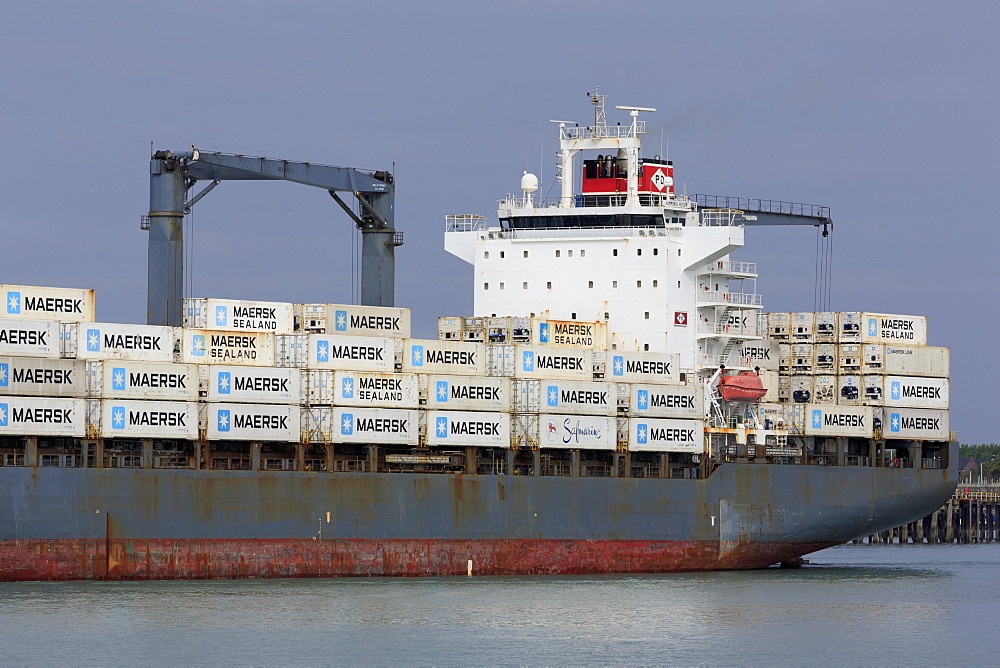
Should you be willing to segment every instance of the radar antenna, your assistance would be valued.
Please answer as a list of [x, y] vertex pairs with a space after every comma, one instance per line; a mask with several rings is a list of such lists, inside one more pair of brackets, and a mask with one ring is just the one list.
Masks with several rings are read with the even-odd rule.
[[595, 108], [595, 126], [600, 127], [606, 126], [606, 119], [605, 102], [608, 95], [599, 94], [599, 87], [595, 87], [594, 92], [588, 92], [587, 94]]

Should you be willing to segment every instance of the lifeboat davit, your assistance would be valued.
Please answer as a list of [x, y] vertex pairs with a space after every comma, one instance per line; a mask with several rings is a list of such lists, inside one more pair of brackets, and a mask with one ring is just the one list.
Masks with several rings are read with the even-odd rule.
[[724, 401], [754, 403], [758, 402], [763, 398], [767, 391], [763, 386], [760, 376], [755, 372], [750, 371], [728, 376], [723, 376], [718, 383], [718, 388]]

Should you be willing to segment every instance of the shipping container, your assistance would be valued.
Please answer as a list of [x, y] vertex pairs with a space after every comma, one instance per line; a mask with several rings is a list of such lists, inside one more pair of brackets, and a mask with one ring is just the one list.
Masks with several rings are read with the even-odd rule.
[[779, 401], [780, 377], [779, 372], [775, 371], [759, 371], [758, 373], [766, 393], [760, 400], [764, 402], [769, 402], [773, 403]]
[[705, 449], [704, 423], [698, 420], [653, 418], [630, 418], [629, 423], [629, 450], [636, 451], [704, 453]]
[[438, 339], [446, 341], [463, 341], [462, 331], [463, 333], [462, 317], [438, 317]]
[[862, 402], [867, 405], [883, 405], [885, 396], [885, 377], [881, 375], [864, 375], [864, 390]]
[[817, 312], [815, 315], [815, 326], [814, 341], [817, 343], [836, 343], [838, 339], [837, 324], [838, 326], [838, 314], [835, 312]]
[[841, 373], [849, 372], [860, 373], [862, 368], [863, 356], [863, 345], [858, 343], [850, 343], [846, 344], [838, 344], [838, 367]]
[[197, 440], [199, 433], [199, 419], [198, 404], [193, 402], [153, 401], [107, 399], [101, 402], [100, 433], [102, 438], [118, 438], [135, 439], [144, 438]]
[[405, 339], [403, 343], [402, 358], [402, 368], [404, 372], [427, 374], [440, 374], [482, 376], [486, 375], [487, 361], [485, 344], [479, 343], [445, 341], [426, 339]]
[[13, 395], [59, 397], [86, 397], [87, 386], [86, 362], [77, 360], [21, 357], [0, 357], [0, 395]]
[[837, 376], [837, 403], [843, 405], [861, 405], [864, 394], [864, 383], [862, 375], [851, 374]]
[[814, 337], [815, 327], [815, 313], [809, 312], [789, 313], [791, 337], [793, 341], [813, 342]]
[[739, 366], [758, 367], [762, 370], [773, 371], [779, 371], [779, 351], [780, 345], [778, 341], [771, 339], [767, 340], [745, 342], [738, 345], [736, 349], [736, 354]]
[[676, 353], [660, 353], [608, 351], [609, 361], [605, 376], [616, 382], [667, 384], [677, 384], [679, 380], [680, 355]]
[[832, 343], [814, 344], [814, 351], [815, 369], [816, 373], [836, 373], [838, 369], [838, 344]]
[[887, 407], [883, 410], [882, 427], [882, 436], [886, 439], [905, 439], [947, 441], [950, 437], [949, 426], [949, 412], [945, 410], [906, 408], [891, 408]]
[[786, 418], [789, 423], [800, 429], [807, 436], [872, 438], [873, 434], [873, 413], [871, 407], [809, 404], [791, 405], [787, 407]]
[[791, 377], [787, 376], [779, 376], [778, 383], [778, 402], [789, 402], [791, 399]]
[[875, 374], [884, 373], [884, 360], [885, 344], [873, 344], [869, 343], [861, 345], [862, 355], [862, 364], [861, 371], [865, 374]]
[[862, 343], [882, 343], [898, 345], [927, 345], [927, 318], [923, 316], [897, 315], [869, 313], [862, 313]]
[[295, 322], [295, 330], [299, 332], [310, 333], [326, 333], [326, 304], [309, 304], [295, 303], [293, 307]]
[[510, 345], [531, 343], [531, 317], [527, 316], [505, 317], [491, 317], [486, 320], [486, 335], [487, 343], [494, 344], [506, 344]]
[[457, 447], [476, 446], [497, 447], [506, 448], [510, 446], [511, 431], [510, 426], [510, 414], [501, 412], [453, 411], [434, 410], [426, 412], [426, 443], [430, 446]]
[[417, 445], [419, 440], [419, 411], [403, 409], [380, 409], [345, 407], [336, 407], [332, 409], [331, 432], [331, 441], [338, 443], [357, 443], [370, 444]]
[[396, 340], [388, 337], [369, 337], [346, 335], [310, 334], [307, 338], [307, 363], [310, 369], [324, 369], [392, 373], [395, 369], [395, 356]]
[[0, 292], [4, 297], [5, 308], [0, 313], [3, 318], [20, 320], [25, 319], [51, 320], [63, 322], [90, 322], [94, 320], [94, 308], [95, 294], [93, 289], [78, 289], [0, 284]]
[[813, 382], [813, 377], [808, 375], [792, 376], [790, 382], [790, 398], [793, 403], [809, 403], [813, 401], [813, 395], [814, 391]]
[[616, 451], [618, 444], [617, 418], [605, 416], [557, 414], [540, 414], [538, 420], [538, 447], [547, 448], [597, 450]]
[[492, 345], [488, 347], [489, 376], [512, 376], [517, 378], [540, 379], [591, 380], [593, 376], [593, 351], [586, 349], [548, 348], [550, 347], [520, 345], [516, 346], [502, 345]]
[[759, 403], [757, 406], [757, 414], [759, 423], [764, 430], [783, 429], [786, 427], [786, 405], [779, 403]]
[[596, 349], [608, 349], [608, 336], [606, 322], [591, 322], [556, 320], [536, 317], [531, 319], [531, 344], [558, 347]]
[[466, 342], [483, 343], [486, 341], [487, 318], [479, 317], [463, 317], [461, 326], [462, 330], [461, 340]]
[[[616, 387], [614, 383], [605, 382], [572, 381], [560, 380], [517, 380], [518, 398], [525, 396], [524, 387], [537, 385], [537, 390], [531, 393], [537, 400], [523, 410], [545, 412], [555, 412], [572, 414], [605, 415], [615, 415], [617, 411]], [[518, 411], [522, 409], [519, 404]]]
[[209, 402], [259, 403], [275, 404], [302, 404], [302, 370], [293, 368], [249, 367], [213, 365], [207, 367], [207, 398]]
[[53, 321], [9, 320], [0, 320], [0, 355], [9, 356], [23, 356], [41, 358], [59, 358], [61, 353], [60, 332], [60, 323]]
[[337, 371], [334, 376], [333, 404], [340, 406], [403, 408], [419, 408], [419, 396], [418, 377], [413, 374], [382, 374], [361, 372]]
[[778, 343], [778, 370], [783, 373], [790, 372], [791, 368], [791, 345], [786, 343]]
[[326, 333], [333, 335], [376, 337], [386, 337], [396, 339], [407, 339], [411, 337], [411, 310], [405, 308], [333, 304], [326, 304]]
[[818, 404], [837, 404], [837, 392], [838, 388], [836, 376], [831, 374], [817, 374], [813, 379], [813, 395], [812, 402]]
[[300, 424], [300, 407], [292, 405], [223, 403], [209, 403], [207, 407], [207, 437], [211, 440], [235, 440], [281, 442], [292, 442], [297, 443], [301, 441]]
[[838, 329], [838, 342], [843, 343], [861, 343], [861, 337], [862, 313], [858, 312], [839, 312], [837, 315]]
[[949, 409], [949, 378], [937, 378], [902, 376], [886, 376], [884, 403], [886, 407], [899, 407], [945, 409]]
[[219, 331], [235, 331], [268, 332], [278, 334], [294, 333], [294, 312], [292, 303], [213, 299], [209, 298], [184, 298], [183, 313], [184, 328], [194, 329], [209, 329]]
[[199, 371], [197, 365], [159, 362], [109, 361], [88, 361], [88, 372], [93, 390], [90, 395], [109, 399], [197, 401], [199, 397]]
[[895, 375], [906, 375], [930, 377], [948, 377], [950, 372], [950, 349], [944, 347], [904, 346], [887, 344], [884, 348], [884, 373]]
[[812, 373], [814, 370], [815, 361], [813, 344], [799, 343], [792, 343], [790, 351], [790, 359], [791, 369], [793, 373]]
[[758, 330], [757, 325], [757, 317], [752, 311], [742, 310], [736, 310], [728, 313], [721, 322], [718, 322], [718, 332], [734, 336], [756, 337], [766, 335], [766, 330]]
[[788, 340], [790, 335], [790, 326], [791, 322], [789, 313], [771, 313], [767, 315], [767, 337], [773, 339]]
[[333, 404], [333, 395], [335, 387], [334, 376], [335, 371], [329, 370], [304, 370], [307, 386], [307, 402], [311, 405], [324, 405], [328, 406]]
[[275, 335], [270, 333], [256, 332], [245, 332], [237, 333], [213, 330], [183, 329], [181, 333], [181, 359], [184, 363], [251, 366], [275, 366]]
[[160, 362], [174, 362], [176, 328], [163, 326], [88, 322], [72, 325], [67, 331], [72, 336], [71, 332], [75, 329], [75, 357], [82, 359]]
[[682, 385], [672, 386], [645, 384], [632, 384], [630, 388], [629, 414], [633, 417], [680, 418], [703, 418], [705, 414], [704, 390], [702, 386], [691, 385]]
[[47, 436], [86, 437], [86, 408], [84, 399], [4, 396], [0, 398], [0, 436]]
[[511, 379], [500, 377], [442, 375], [422, 376], [426, 383], [426, 408], [431, 409], [438, 409], [484, 411], [510, 411], [512, 406]]

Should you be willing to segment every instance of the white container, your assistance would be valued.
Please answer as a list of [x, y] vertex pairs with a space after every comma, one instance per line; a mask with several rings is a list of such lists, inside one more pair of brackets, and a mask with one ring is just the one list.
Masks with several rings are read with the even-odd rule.
[[617, 398], [615, 384], [607, 382], [568, 381], [562, 380], [539, 380], [540, 410], [578, 415], [617, 415]]
[[538, 447], [543, 448], [601, 450], [613, 451], [617, 448], [618, 436], [617, 421], [614, 417], [586, 415], [542, 414], [538, 420]]
[[798, 406], [789, 406], [789, 421], [802, 429], [805, 436], [851, 437], [870, 438], [873, 434], [873, 413], [871, 407], [809, 404]]
[[482, 343], [444, 341], [428, 339], [405, 339], [403, 343], [402, 358], [402, 368], [404, 372], [415, 373], [482, 376], [487, 375], [486, 345]]
[[331, 334], [354, 336], [385, 337], [400, 339], [411, 338], [411, 311], [407, 308], [383, 307], [334, 304], [326, 304], [326, 333]]
[[927, 318], [923, 316], [896, 315], [869, 313], [862, 313], [862, 341], [866, 343], [877, 343], [915, 345], [926, 345], [927, 339]]
[[950, 349], [945, 347], [903, 346], [887, 344], [884, 348], [884, 373], [895, 375], [909, 375], [929, 377], [948, 377], [950, 372]]
[[838, 326], [838, 314], [835, 312], [817, 312], [815, 315], [814, 340], [818, 343], [828, 342], [832, 343], [836, 343], [838, 339], [837, 324]]
[[837, 315], [838, 328], [837, 326], [838, 338], [838, 342], [843, 343], [861, 343], [862, 313], [858, 312], [839, 312]]
[[197, 401], [199, 397], [199, 374], [197, 365], [168, 363], [122, 361], [113, 361], [101, 362], [89, 362], [89, 370], [92, 375], [95, 387], [99, 389], [98, 396], [111, 399]]
[[885, 407], [899, 407], [945, 409], [949, 409], [949, 378], [935, 378], [900, 376], [887, 376], [885, 383], [886, 390], [885, 399]]
[[509, 411], [512, 405], [511, 380], [503, 377], [433, 375], [426, 377], [426, 408], [431, 409], [440, 409], [482, 411]]
[[838, 344], [838, 368], [841, 373], [848, 372], [860, 373], [863, 360], [863, 348], [862, 344], [856, 343], [850, 343], [846, 344]]
[[581, 380], [591, 380], [593, 376], [593, 352], [589, 349], [552, 348], [544, 346], [535, 346], [519, 345], [514, 347], [513, 366], [513, 376], [519, 378]]
[[395, 368], [395, 339], [380, 337], [371, 337], [318, 334], [309, 334], [307, 338], [307, 363], [310, 369], [327, 369], [391, 373]]
[[457, 316], [453, 317], [438, 317], [438, 339], [448, 341], [463, 341], [463, 318]]
[[326, 329], [326, 304], [294, 304], [294, 310], [297, 330], [312, 333], [325, 333]]
[[175, 328], [162, 326], [89, 322], [77, 325], [76, 357], [83, 359], [124, 360], [158, 362], [170, 362], [174, 360]]
[[779, 402], [779, 394], [781, 377], [777, 371], [761, 371], [757, 373], [760, 376], [763, 386], [766, 391], [765, 395], [760, 400], [764, 402]]
[[467, 446], [510, 447], [510, 417], [508, 413], [493, 412], [446, 411], [427, 411], [426, 443], [431, 446], [463, 447]]
[[85, 397], [87, 388], [86, 369], [86, 362], [74, 360], [20, 357], [0, 357], [0, 395], [17, 395], [59, 397]]
[[338, 443], [393, 444], [417, 445], [419, 439], [419, 411], [400, 409], [377, 409], [346, 407], [336, 407], [332, 410], [331, 431], [331, 441]]
[[686, 385], [671, 386], [647, 384], [633, 384], [630, 389], [629, 413], [632, 417], [677, 418], [702, 418], [705, 414], [704, 389], [700, 386]]
[[771, 313], [767, 315], [767, 334], [768, 338], [777, 339], [788, 339], [790, 335], [790, 313]]
[[207, 435], [210, 440], [235, 440], [285, 442], [299, 442], [301, 438], [300, 431], [300, 407], [291, 405], [250, 404], [228, 403], [209, 403], [207, 407]]
[[790, 350], [790, 361], [792, 372], [813, 372], [815, 361], [813, 344], [793, 343]]
[[293, 304], [289, 303], [194, 298], [184, 299], [183, 308], [184, 327], [195, 329], [209, 329], [219, 331], [249, 331], [279, 333], [292, 333], [294, 329]]
[[885, 377], [881, 375], [864, 375], [864, 391], [862, 397], [862, 402], [866, 405], [873, 405], [880, 406], [884, 404], [886, 390], [885, 385]]
[[816, 375], [813, 379], [813, 395], [812, 402], [818, 404], [837, 404], [837, 376], [828, 374]]
[[750, 311], [739, 310], [734, 312], [730, 312], [723, 322], [719, 323], [721, 331], [732, 336], [741, 336], [755, 337], [759, 335], [758, 332], [762, 332], [766, 334], [766, 330], [760, 330], [757, 328], [758, 320], [756, 316]]
[[779, 403], [759, 403], [757, 406], [757, 414], [759, 422], [764, 429], [784, 429], [786, 426], [786, 405]]
[[51, 436], [84, 437], [86, 433], [86, 408], [84, 399], [37, 397], [12, 397], [0, 397], [0, 435], [29, 436]]
[[861, 372], [867, 374], [873, 374], [884, 373], [884, 360], [885, 344], [869, 344], [861, 344], [862, 360]]
[[891, 408], [887, 407], [883, 409], [882, 434], [884, 438], [889, 439], [901, 438], [906, 439], [947, 441], [950, 437], [949, 428], [949, 412], [945, 410], [906, 408]]
[[838, 348], [838, 344], [830, 343], [814, 344], [814, 357], [816, 373], [836, 373], [838, 369], [838, 359], [839, 353]]
[[791, 401], [791, 377], [787, 376], [779, 376], [778, 387], [778, 402], [787, 402]]
[[60, 354], [60, 328], [58, 322], [50, 321], [10, 320], [0, 320], [0, 355], [23, 356], [45, 358], [58, 358]]
[[186, 363], [225, 365], [256, 366], [275, 366], [275, 335], [270, 333], [254, 332], [244, 332], [238, 333], [211, 330], [183, 329], [181, 333], [181, 360]]
[[198, 416], [198, 404], [193, 402], [155, 401], [145, 401], [114, 399], [102, 401], [100, 433], [102, 438], [154, 438], [194, 440], [198, 438], [199, 421]]
[[678, 353], [623, 352], [614, 351], [608, 351], [609, 360], [606, 371], [606, 377], [617, 382], [665, 384], [675, 384], [679, 382], [679, 375], [680, 357]]
[[791, 339], [801, 341], [812, 341], [814, 337], [815, 325], [815, 313], [809, 312], [790, 313], [790, 323]]
[[419, 408], [418, 376], [411, 374], [381, 374], [360, 372], [334, 371], [334, 381], [333, 404], [340, 406], [401, 408]]
[[629, 422], [629, 451], [677, 452], [700, 453], [705, 452], [704, 423], [697, 420], [678, 419], [632, 418]]
[[300, 404], [302, 396], [302, 371], [294, 368], [250, 367], [213, 365], [208, 367], [207, 398], [209, 402], [260, 403], [273, 404]]
[[792, 376], [790, 383], [790, 398], [791, 402], [801, 404], [812, 402], [814, 397], [813, 376], [804, 375], [802, 376]]
[[851, 374], [837, 376], [837, 403], [843, 405], [861, 405], [864, 395], [864, 381], [862, 375]]
[[76, 289], [0, 284], [0, 294], [4, 296], [5, 307], [0, 310], [0, 314], [3, 318], [53, 320], [64, 322], [89, 322], [94, 320], [94, 289]]
[[332, 405], [335, 387], [334, 372], [330, 370], [306, 370], [305, 374], [307, 385], [307, 400], [310, 405]]
[[737, 346], [735, 354], [738, 358], [738, 364], [752, 368], [757, 366], [762, 370], [779, 371], [779, 349], [781, 344], [775, 340], [763, 340], [743, 343]]
[[779, 372], [790, 372], [791, 360], [791, 345], [786, 343], [779, 343], [778, 348], [778, 368]]
[[593, 322], [569, 321], [540, 318], [532, 318], [531, 331], [531, 344], [555, 347], [598, 349], [606, 349], [608, 345], [607, 325], [603, 322]]

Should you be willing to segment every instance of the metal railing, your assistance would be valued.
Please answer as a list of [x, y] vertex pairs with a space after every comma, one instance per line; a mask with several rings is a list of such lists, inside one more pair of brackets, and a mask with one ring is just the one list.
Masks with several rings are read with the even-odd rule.
[[719, 261], [706, 265], [706, 270], [711, 273], [740, 274], [757, 275], [757, 264], [753, 262]]
[[[571, 201], [570, 208], [613, 208], [625, 206], [627, 202], [627, 194], [623, 192], [611, 194], [601, 194], [591, 193], [575, 194]], [[643, 207], [666, 208], [673, 210], [690, 210], [693, 206], [693, 202], [686, 195], [666, 195], [657, 193], [637, 192], [638, 205]], [[562, 207], [562, 198], [558, 196], [554, 197], [532, 197], [529, 202], [528, 198], [509, 193], [504, 198], [497, 200], [499, 209], [506, 210], [531, 208], [536, 209], [558, 208]]]
[[718, 302], [744, 306], [756, 306], [758, 307], [762, 305], [762, 295], [750, 293], [736, 293], [717, 291], [706, 291], [699, 294], [698, 303], [711, 302]]
[[640, 120], [635, 122], [634, 129], [632, 124], [624, 125], [605, 125], [564, 127], [560, 127], [560, 139], [625, 138], [629, 138], [646, 132], [646, 122]]
[[453, 231], [457, 232], [468, 231], [478, 231], [486, 228], [486, 218], [482, 216], [471, 214], [459, 214], [455, 215], [445, 215], [446, 227], [446, 231]]
[[742, 211], [792, 215], [826, 219], [830, 219], [830, 207], [783, 201], [700, 194], [694, 194], [694, 200], [701, 207], [736, 209]]

